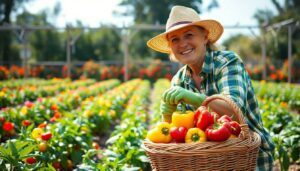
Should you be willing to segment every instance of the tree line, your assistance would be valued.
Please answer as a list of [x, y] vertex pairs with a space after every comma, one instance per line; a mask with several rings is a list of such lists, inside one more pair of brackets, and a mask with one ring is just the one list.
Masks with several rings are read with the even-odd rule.
[[[82, 30], [72, 30], [71, 35], [80, 35], [72, 49], [72, 61], [82, 61], [93, 60], [97, 61], [104, 60], [123, 60], [123, 55], [122, 32], [111, 25], [101, 25], [100, 29]], [[151, 0], [122, 0], [119, 5], [124, 7], [125, 11], [116, 11], [115, 13], [120, 16], [132, 16], [135, 25], [144, 24], [149, 24], [153, 25], [158, 24], [163, 25], [166, 21], [169, 13], [173, 5], [183, 5], [191, 7], [200, 13], [217, 8], [219, 5], [217, 0], [210, 1], [208, 6], [203, 6], [203, 0], [160, 0], [159, 2]], [[38, 30], [30, 32], [28, 37], [29, 47], [31, 51], [30, 62], [41, 61], [66, 61], [66, 55], [67, 31], [55, 30]], [[59, 2], [52, 11], [43, 11], [35, 15], [26, 9], [19, 14], [17, 10], [21, 8], [27, 3], [34, 0], [6, 0], [0, 2], [0, 25], [4, 26], [5, 24], [39, 26], [54, 26], [51, 22], [51, 17], [59, 16], [60, 10]], [[283, 1], [271, 0], [277, 10], [276, 14], [267, 9], [258, 9], [254, 15], [258, 24], [262, 29], [266, 27], [284, 20], [293, 18], [295, 22], [300, 21], [300, 2], [296, 0], [287, 0]], [[157, 53], [149, 49], [146, 45], [146, 41], [162, 31], [140, 30], [136, 32], [129, 32], [130, 40], [128, 47], [131, 58], [136, 59], [142, 59], [150, 57], [159, 58], [163, 60], [168, 60], [165, 55]], [[13, 63], [21, 62], [19, 50], [23, 47], [13, 30], [7, 31], [0, 31], [0, 65], [9, 65]], [[224, 46], [228, 49], [237, 51], [243, 57], [250, 57], [256, 59], [260, 57], [260, 46], [258, 40], [250, 36], [242, 35], [237, 35], [228, 39], [224, 42]], [[277, 59], [287, 59], [288, 42], [287, 29], [283, 28], [276, 33], [276, 37], [270, 33], [266, 33], [267, 49], [267, 56]], [[299, 29], [295, 28], [292, 37], [293, 56], [295, 60], [300, 59], [300, 50], [296, 47], [300, 47], [300, 34]], [[84, 27], [82, 23], [80, 21], [69, 27]], [[15, 21], [12, 21], [12, 14], [16, 15]]]

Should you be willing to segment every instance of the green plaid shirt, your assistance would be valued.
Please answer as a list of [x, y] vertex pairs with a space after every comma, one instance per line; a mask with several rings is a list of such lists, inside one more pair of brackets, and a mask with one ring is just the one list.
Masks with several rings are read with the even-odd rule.
[[[274, 144], [270, 135], [263, 126], [260, 112], [257, 100], [252, 85], [251, 80], [245, 69], [242, 61], [237, 54], [230, 51], [212, 51], [208, 50], [206, 54], [205, 59], [200, 76], [202, 79], [200, 91], [196, 88], [195, 83], [191, 76], [192, 70], [186, 65], [179, 70], [173, 78], [171, 82], [172, 86], [180, 86], [191, 91], [206, 94], [204, 95], [210, 96], [216, 94], [221, 94], [231, 98], [242, 111], [248, 124], [250, 129], [258, 133], [261, 137], [262, 141], [257, 162], [257, 170], [272, 170], [273, 160], [272, 154], [274, 149]], [[187, 108], [196, 109], [192, 106], [187, 106]]]

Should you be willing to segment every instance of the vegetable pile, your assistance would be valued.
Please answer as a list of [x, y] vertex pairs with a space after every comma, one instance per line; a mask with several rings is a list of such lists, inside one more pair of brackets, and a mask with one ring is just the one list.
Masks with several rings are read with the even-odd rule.
[[195, 112], [191, 111], [185, 111], [185, 108], [181, 111], [175, 111], [172, 115], [172, 119], [171, 123], [165, 122], [160, 122], [152, 129], [148, 131], [147, 135], [147, 139], [155, 143], [191, 143], [213, 141], [220, 142], [225, 141], [232, 138], [237, 138], [241, 132], [241, 128], [240, 124], [227, 115], [221, 115], [214, 112], [210, 112], [206, 106], [200, 106]]

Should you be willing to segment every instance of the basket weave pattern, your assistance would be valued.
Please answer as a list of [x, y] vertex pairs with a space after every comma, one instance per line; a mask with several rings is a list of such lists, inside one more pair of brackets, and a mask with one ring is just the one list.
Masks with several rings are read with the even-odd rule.
[[162, 143], [153, 143], [147, 140], [143, 141], [143, 147], [150, 160], [152, 169], [156, 171], [194, 171], [198, 170], [204, 171], [227, 170], [241, 170], [245, 171], [255, 170], [258, 152], [261, 141], [260, 137], [257, 133], [250, 131], [240, 110], [229, 98], [219, 95], [215, 95], [207, 98], [202, 105], [207, 106], [210, 101], [217, 99], [225, 100], [232, 108], [237, 121], [239, 122], [242, 128], [241, 132], [238, 138], [226, 140], [227, 141], [221, 142], [187, 143], [170, 143], [166, 144]]

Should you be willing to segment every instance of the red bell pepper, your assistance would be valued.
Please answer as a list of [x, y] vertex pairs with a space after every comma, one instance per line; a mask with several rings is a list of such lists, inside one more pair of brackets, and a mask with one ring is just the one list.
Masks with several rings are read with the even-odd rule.
[[238, 136], [239, 135], [241, 131], [241, 127], [239, 123], [235, 121], [230, 121], [232, 122], [229, 122], [231, 129], [231, 133], [235, 135], [236, 136]]
[[228, 115], [224, 115], [218, 119], [218, 122], [222, 123], [227, 122], [230, 124], [230, 130], [232, 134], [237, 136], [239, 135], [241, 131], [241, 127], [238, 122], [234, 121], [232, 121], [232, 120]]
[[208, 140], [213, 141], [223, 141], [227, 140], [230, 136], [231, 135], [230, 126], [229, 122], [219, 123], [217, 122], [208, 126], [205, 132], [206, 135]]
[[228, 116], [228, 115], [225, 115], [221, 116], [218, 120], [218, 122], [223, 123], [224, 122], [228, 122], [232, 121], [231, 117]]
[[185, 137], [187, 133], [188, 129], [186, 127], [180, 126], [182, 127], [172, 127], [170, 130], [170, 134], [173, 139], [177, 142], [183, 142], [185, 141]]
[[197, 109], [195, 112], [194, 117], [194, 126], [198, 125], [197, 124], [198, 119], [201, 114], [201, 111]]
[[195, 127], [197, 123], [199, 117], [203, 111], [207, 111], [207, 110], [206, 106], [200, 106], [195, 112], [194, 119]]
[[219, 116], [217, 114], [213, 112], [214, 113], [211, 113], [207, 110], [203, 110], [198, 119], [197, 124], [196, 126], [200, 129], [204, 131], [205, 131], [207, 127], [215, 122], [215, 120], [217, 120]]

